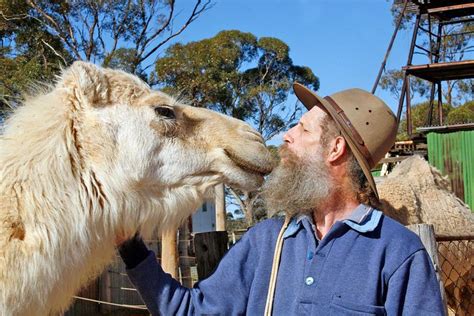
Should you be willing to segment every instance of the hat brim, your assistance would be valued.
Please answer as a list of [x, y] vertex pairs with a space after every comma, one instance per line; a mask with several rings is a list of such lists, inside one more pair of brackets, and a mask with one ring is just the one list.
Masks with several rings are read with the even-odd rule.
[[297, 97], [308, 110], [310, 110], [315, 106], [317, 106], [325, 111], [333, 118], [349, 145], [364, 174], [368, 181], [370, 186], [377, 198], [379, 197], [374, 178], [373, 178], [369, 164], [369, 163], [365, 158], [356, 144], [356, 142], [351, 132], [342, 120], [342, 118], [328, 101], [318, 96], [314, 92], [302, 85], [295, 82], [293, 85], [294, 92]]

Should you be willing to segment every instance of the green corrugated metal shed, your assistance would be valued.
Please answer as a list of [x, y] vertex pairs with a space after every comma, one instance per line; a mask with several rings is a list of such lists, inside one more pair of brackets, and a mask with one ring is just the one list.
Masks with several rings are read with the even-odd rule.
[[431, 164], [441, 171], [444, 175], [448, 175], [451, 181], [453, 192], [474, 210], [474, 129], [467, 131], [456, 131], [445, 133], [433, 132], [427, 133], [428, 151], [428, 159]]

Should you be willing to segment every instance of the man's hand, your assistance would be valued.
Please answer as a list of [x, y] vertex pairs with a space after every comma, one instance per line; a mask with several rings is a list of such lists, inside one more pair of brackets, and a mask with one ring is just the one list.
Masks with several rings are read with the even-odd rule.
[[120, 247], [121, 246], [127, 241], [133, 239], [141, 239], [139, 232], [134, 233], [133, 235], [129, 233], [126, 233], [122, 231], [117, 233], [115, 239], [115, 243], [116, 247]]
[[124, 242], [130, 239], [130, 237], [125, 235], [119, 234], [117, 236], [116, 234], [115, 243], [116, 247], [120, 247]]
[[144, 260], [149, 255], [149, 251], [142, 239], [138, 231], [132, 236], [129, 234], [117, 234], [115, 241], [116, 245], [121, 256], [126, 266], [128, 270], [135, 267]]

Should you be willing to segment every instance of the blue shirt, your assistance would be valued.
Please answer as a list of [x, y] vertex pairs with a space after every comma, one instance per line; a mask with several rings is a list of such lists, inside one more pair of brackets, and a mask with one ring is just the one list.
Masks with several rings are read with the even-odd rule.
[[[291, 221], [284, 235], [284, 241], [273, 306], [273, 315], [444, 315], [439, 286], [431, 261], [418, 236], [380, 212], [360, 204], [347, 220], [336, 222], [322, 240], [315, 238], [314, 226], [310, 217], [302, 216]], [[278, 218], [264, 221], [251, 228], [226, 254], [213, 274], [208, 278], [199, 282], [191, 289], [185, 288], [163, 271], [152, 252], [134, 268], [126, 271], [153, 315], [263, 315], [265, 306], [276, 240], [284, 219]]]

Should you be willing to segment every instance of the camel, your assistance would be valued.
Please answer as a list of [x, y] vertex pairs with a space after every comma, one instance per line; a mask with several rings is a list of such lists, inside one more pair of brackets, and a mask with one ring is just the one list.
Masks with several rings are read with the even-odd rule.
[[[403, 161], [393, 169], [392, 173], [377, 185], [384, 213], [405, 225], [426, 223], [433, 224], [436, 235], [455, 236], [474, 236], [474, 216], [469, 207], [452, 193], [449, 180], [441, 175], [440, 171], [430, 165], [420, 156], [415, 155]], [[456, 310], [456, 315], [474, 315], [472, 277], [474, 273], [474, 252], [467, 241], [441, 242], [438, 250], [438, 254], [441, 270], [441, 275], [448, 301], [448, 314], [452, 314], [451, 308]]]
[[215, 185], [223, 182], [244, 190], [253, 190], [261, 185], [264, 176], [272, 170], [273, 162], [261, 136], [246, 123], [209, 110], [187, 106], [163, 93], [153, 90], [137, 77], [121, 71], [101, 68], [87, 62], [76, 62], [65, 70], [51, 89], [26, 100], [7, 121], [4, 132], [0, 139], [0, 314], [4, 316], [17, 315], [56, 315], [65, 311], [71, 302], [71, 298], [81, 287], [100, 273], [113, 257], [115, 236], [131, 236], [138, 230], [145, 238], [155, 231], [175, 228], [196, 209], [209, 194]]

